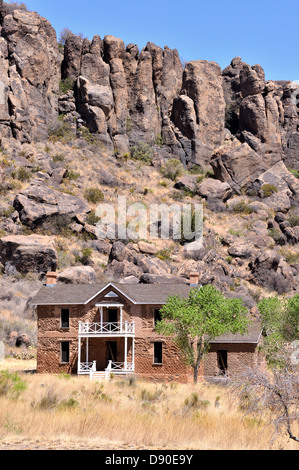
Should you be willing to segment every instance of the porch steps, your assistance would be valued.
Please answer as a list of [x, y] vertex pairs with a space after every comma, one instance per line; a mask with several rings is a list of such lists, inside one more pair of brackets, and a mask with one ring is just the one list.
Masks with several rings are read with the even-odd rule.
[[[101, 380], [105, 380], [107, 377], [107, 373], [104, 371], [98, 371], [90, 374], [90, 380], [94, 381]], [[112, 371], [108, 372], [108, 379], [110, 374], [114, 374], [113, 375], [125, 377], [129, 375], [133, 375], [133, 373], [132, 372], [118, 371]]]

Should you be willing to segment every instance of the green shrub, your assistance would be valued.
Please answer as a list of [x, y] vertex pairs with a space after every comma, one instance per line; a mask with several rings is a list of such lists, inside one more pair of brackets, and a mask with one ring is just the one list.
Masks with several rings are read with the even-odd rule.
[[69, 123], [65, 122], [64, 123], [63, 116], [59, 116], [59, 118], [53, 123], [52, 123], [48, 129], [49, 140], [52, 142], [56, 142], [59, 141], [63, 142], [67, 142], [75, 138], [76, 134]]
[[24, 167], [20, 167], [18, 170], [11, 173], [12, 178], [22, 182], [25, 182], [30, 180], [32, 176], [32, 171], [29, 170]]
[[22, 392], [27, 388], [26, 384], [17, 373], [12, 373], [7, 370], [0, 372], [0, 396], [4, 395], [14, 399], [17, 399]]
[[76, 173], [71, 170], [67, 170], [65, 177], [65, 179], [77, 181], [77, 178], [78, 180], [81, 176], [80, 173]]
[[296, 214], [292, 215], [288, 218], [288, 222], [290, 223], [291, 227], [294, 227], [299, 226], [299, 215], [294, 215]]
[[84, 195], [85, 198], [88, 202], [92, 203], [97, 204], [104, 201], [104, 195], [102, 191], [98, 188], [89, 188], [85, 190]]
[[87, 216], [86, 223], [87, 221], [87, 224], [95, 226], [100, 220], [100, 219], [96, 214], [94, 210], [92, 210]]
[[139, 142], [137, 145], [132, 147], [131, 150], [131, 158], [135, 160], [144, 162], [145, 163], [150, 164], [152, 160], [153, 156], [153, 151], [151, 147], [147, 144], [143, 142]]
[[274, 240], [277, 245], [280, 245], [285, 244], [285, 240], [280, 230], [273, 228], [272, 228], [268, 230], [268, 235]]
[[247, 203], [244, 200], [237, 203], [233, 206], [233, 210], [234, 212], [240, 214], [238, 213], [245, 214], [249, 214], [253, 213], [253, 211], [250, 207], [249, 209], [249, 204]]
[[69, 91], [73, 89], [74, 85], [74, 80], [70, 78], [66, 78], [66, 79], [60, 81], [59, 88], [60, 94], [63, 95], [67, 93]]
[[288, 169], [295, 177], [299, 179], [299, 169], [292, 169], [288, 168]]
[[176, 159], [169, 159], [161, 169], [161, 173], [164, 177], [173, 180], [171, 181], [176, 181], [177, 178], [183, 175], [184, 172], [184, 168], [180, 160]]
[[264, 184], [261, 188], [261, 196], [264, 198], [271, 197], [269, 196], [273, 195], [273, 194], [278, 192], [278, 190], [276, 186], [271, 184]]
[[91, 262], [92, 250], [91, 248], [85, 248], [81, 250], [81, 254], [80, 254], [75, 257], [75, 261], [78, 263], [80, 263], [85, 266], [88, 266], [90, 263]]
[[157, 136], [155, 140], [155, 144], [161, 148], [163, 147], [164, 143], [163, 138], [161, 134], [157, 135]]

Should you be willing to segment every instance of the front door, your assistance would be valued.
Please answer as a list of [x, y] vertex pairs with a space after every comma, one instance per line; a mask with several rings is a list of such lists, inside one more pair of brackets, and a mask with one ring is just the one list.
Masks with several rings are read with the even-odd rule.
[[106, 352], [107, 362], [111, 361], [115, 363], [117, 362], [117, 342], [112, 342], [112, 341], [106, 343]]

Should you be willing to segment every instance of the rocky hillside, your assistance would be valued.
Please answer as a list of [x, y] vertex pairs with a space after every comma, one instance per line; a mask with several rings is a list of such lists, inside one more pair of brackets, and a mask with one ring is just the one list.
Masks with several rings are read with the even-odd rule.
[[[236, 57], [224, 71], [216, 63], [199, 60], [182, 65], [178, 52], [167, 47], [163, 49], [149, 42], [141, 52], [135, 44], [125, 45], [122, 40], [111, 36], [95, 36], [92, 41], [69, 33], [64, 46], [57, 44], [57, 34], [48, 21], [35, 13], [0, 2], [0, 136], [0, 264], [3, 294], [7, 282], [36, 282], [36, 289], [48, 270], [59, 270], [59, 282], [93, 282], [105, 279], [116, 279], [125, 282], [186, 282], [191, 271], [199, 271], [201, 284], [213, 283], [226, 294], [243, 297], [249, 308], [254, 308], [258, 299], [272, 293], [292, 295], [298, 291], [299, 271], [299, 147], [299, 119], [297, 103], [297, 86], [290, 82], [265, 81], [265, 73], [260, 65], [249, 66]], [[173, 240], [167, 241], [97, 240], [95, 233], [97, 204], [104, 201], [116, 204], [118, 195], [126, 195], [129, 202], [158, 203], [205, 202], [205, 247], [200, 251], [187, 256], [183, 243]]]

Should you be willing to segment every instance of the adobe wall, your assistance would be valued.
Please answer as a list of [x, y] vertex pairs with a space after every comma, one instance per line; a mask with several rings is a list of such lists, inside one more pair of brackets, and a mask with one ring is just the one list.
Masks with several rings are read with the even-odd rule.
[[205, 357], [204, 362], [204, 375], [207, 377], [213, 377], [221, 375], [219, 372], [218, 363], [217, 351], [224, 350], [228, 352], [228, 358], [227, 362], [228, 370], [228, 375], [232, 375], [239, 374], [243, 372], [248, 368], [252, 367], [257, 362], [258, 358], [256, 351], [256, 345], [243, 343], [242, 344], [222, 343], [215, 344], [215, 343], [211, 345], [211, 346], [209, 351]]
[[[135, 305], [120, 295], [116, 302], [124, 303], [123, 314], [123, 321], [135, 322], [135, 373], [137, 377], [141, 377], [154, 381], [162, 380], [184, 382], [192, 381], [193, 371], [184, 364], [176, 347], [172, 341], [157, 334], [154, 322], [154, 311], [162, 306], [154, 305]], [[88, 306], [67, 306], [70, 310], [70, 327], [66, 329], [61, 328], [60, 322], [61, 306], [39, 306], [37, 310], [38, 314], [38, 338], [37, 369], [38, 373], [77, 373], [78, 353], [78, 336], [79, 322], [100, 322], [100, 311], [94, 305], [101, 301], [105, 295], [106, 290]], [[219, 349], [228, 351], [228, 369], [230, 374], [238, 373], [250, 366], [256, 361], [255, 346], [250, 344], [213, 344], [209, 352], [205, 357], [203, 365], [198, 375], [215, 377], [219, 373], [218, 368], [217, 353]], [[97, 361], [97, 370], [104, 370], [108, 366], [107, 347], [107, 341], [117, 341], [117, 362], [124, 362], [125, 339], [111, 336], [111, 338], [89, 338], [88, 353], [88, 362]], [[70, 341], [70, 364], [60, 364], [60, 345], [62, 341]], [[154, 345], [156, 341], [163, 342], [163, 364], [154, 364]], [[86, 362], [86, 338], [81, 340], [81, 362]], [[132, 357], [132, 339], [128, 337], [128, 363]], [[107, 313], [105, 309], [103, 321], [107, 323]]]
[[[61, 310], [62, 306], [39, 306], [37, 310], [38, 314], [38, 338], [37, 369], [38, 373], [77, 373], [78, 351], [78, 334], [79, 322], [100, 322], [100, 314], [99, 309], [93, 306], [105, 295], [104, 291], [100, 298], [94, 300], [92, 305], [86, 306], [68, 306], [70, 313], [70, 328], [61, 328], [60, 321]], [[162, 337], [155, 332], [154, 315], [154, 310], [160, 306], [136, 305], [129, 302], [125, 298], [121, 298], [116, 301], [124, 303], [123, 314], [123, 321], [135, 322], [135, 372], [137, 376], [159, 381], [164, 380], [171, 380], [186, 382], [192, 375], [192, 371], [188, 370], [179, 357], [179, 353], [172, 341]], [[103, 370], [108, 366], [107, 351], [107, 341], [117, 341], [117, 362], [124, 362], [125, 339], [111, 336], [111, 338], [89, 338], [88, 345], [88, 362], [96, 360], [97, 364], [97, 370]], [[70, 364], [60, 364], [60, 344], [63, 340], [70, 342]], [[163, 342], [163, 365], [154, 364], [154, 341]], [[86, 362], [86, 338], [81, 339], [81, 361]], [[132, 339], [128, 337], [128, 362], [132, 361]], [[107, 323], [107, 312], [105, 308], [103, 321]]]

